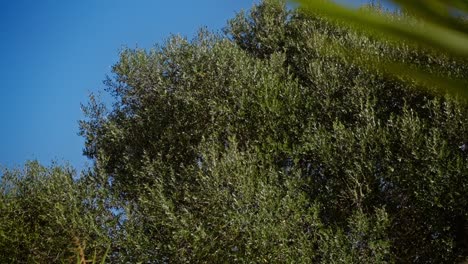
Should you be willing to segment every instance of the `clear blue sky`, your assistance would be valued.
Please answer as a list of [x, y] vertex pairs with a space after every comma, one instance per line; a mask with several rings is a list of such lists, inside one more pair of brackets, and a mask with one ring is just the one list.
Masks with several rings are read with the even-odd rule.
[[78, 120], [83, 118], [80, 108], [80, 102], [86, 102], [88, 93], [103, 88], [102, 81], [109, 72], [111, 65], [116, 62], [119, 51], [123, 46], [149, 48], [156, 43], [160, 43], [172, 33], [192, 37], [201, 26], [219, 30], [225, 25], [225, 21], [242, 8], [247, 9], [252, 5], [253, 0], [211, 0], [195, 1], [191, 0], [179, 1], [153, 0], [81, 0], [77, 1], [49, 0], [0, 0], [0, 7], [0, 148], [0, 164], [10, 167], [20, 165], [27, 160], [36, 159], [48, 165], [51, 160], [66, 161], [81, 168], [86, 160], [82, 155], [83, 140], [78, 135]]
[[36, 159], [45, 164], [55, 160], [61, 163], [67, 161], [79, 169], [83, 168], [86, 158], [82, 156], [83, 140], [78, 134], [78, 120], [83, 118], [80, 108], [80, 103], [86, 103], [88, 93], [103, 89], [102, 81], [109, 72], [112, 64], [116, 62], [119, 50], [124, 46], [131, 47], [151, 48], [153, 44], [162, 42], [172, 33], [192, 37], [202, 25], [214, 30], [221, 30], [227, 20], [240, 10], [249, 8], [255, 0], [185, 0], [181, 1], [149, 0], [0, 0], [0, 154], [0, 164], [9, 167], [19, 166], [27, 160]]

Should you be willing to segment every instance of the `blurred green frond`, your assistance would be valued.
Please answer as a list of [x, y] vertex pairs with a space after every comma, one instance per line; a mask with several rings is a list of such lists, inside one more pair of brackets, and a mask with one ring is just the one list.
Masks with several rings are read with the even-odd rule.
[[[385, 12], [374, 12], [377, 10], [355, 9], [345, 7], [330, 1], [294, 0], [306, 14], [318, 15], [340, 24], [348, 26], [356, 31], [396, 45], [402, 43], [449, 56], [456, 60], [466, 60], [468, 56], [468, 25], [465, 19], [468, 5], [465, 1], [446, 1], [432, 0], [428, 1], [414, 0], [395, 0], [394, 3], [399, 6], [400, 14], [389, 14]], [[342, 57], [356, 57], [355, 63], [368, 68], [380, 70], [394, 76], [406, 78], [410, 77], [414, 81], [428, 88], [435, 88], [440, 91], [447, 89], [452, 93], [467, 96], [467, 89], [468, 83], [465, 79], [461, 80], [449, 75], [438, 76], [413, 67], [409, 63], [401, 62], [395, 62], [383, 63], [371, 54], [366, 54], [366, 60], [359, 59], [354, 50], [349, 49], [347, 53], [339, 52]]]

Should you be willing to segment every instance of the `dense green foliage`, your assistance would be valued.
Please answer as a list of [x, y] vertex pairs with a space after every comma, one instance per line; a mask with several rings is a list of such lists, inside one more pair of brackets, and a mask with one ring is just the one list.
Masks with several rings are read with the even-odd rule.
[[29, 164], [24, 171], [8, 171], [2, 176], [0, 207], [0, 262], [58, 262], [76, 256], [77, 246], [86, 242], [84, 255], [107, 259], [113, 263], [246, 263], [451, 263], [463, 260], [468, 254], [468, 107], [463, 99], [419, 89], [417, 84], [379, 74], [323, 51], [328, 38], [367, 51], [373, 51], [390, 60], [410, 62], [466, 79], [468, 64], [404, 44], [396, 46], [364, 36], [319, 17], [312, 17], [287, 9], [278, 1], [264, 1], [247, 13], [241, 13], [229, 22], [223, 34], [214, 34], [202, 29], [192, 41], [176, 36], [150, 51], [128, 49], [123, 51], [105, 86], [116, 101], [109, 110], [93, 96], [85, 109], [88, 119], [81, 122], [81, 133], [86, 138], [85, 154], [94, 161], [93, 169], [75, 180], [67, 169], [43, 168], [36, 164]]
[[111, 227], [114, 216], [100, 204], [94, 203], [99, 194], [95, 185], [86, 176], [79, 180], [72, 179], [76, 172], [67, 167], [55, 166], [47, 169], [36, 162], [27, 163], [23, 170], [5, 170], [0, 180], [0, 263], [48, 263], [73, 262], [78, 258], [94, 257], [95, 260], [104, 253], [111, 243], [104, 226]]

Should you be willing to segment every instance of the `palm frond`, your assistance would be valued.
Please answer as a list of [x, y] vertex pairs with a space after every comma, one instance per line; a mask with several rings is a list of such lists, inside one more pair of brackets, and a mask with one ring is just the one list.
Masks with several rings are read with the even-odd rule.
[[[308, 14], [321, 16], [333, 21], [347, 25], [357, 31], [396, 45], [400, 42], [441, 53], [459, 60], [468, 60], [468, 23], [461, 18], [468, 12], [468, 2], [461, 0], [444, 1], [440, 0], [396, 0], [392, 1], [400, 8], [402, 14], [395, 17], [381, 12], [374, 12], [370, 10], [348, 8], [330, 1], [322, 0], [292, 0], [299, 4], [301, 10]], [[373, 55], [360, 52], [358, 57], [356, 50], [348, 49], [348, 51], [337, 53], [342, 57], [349, 59], [354, 57], [354, 62], [359, 65], [383, 71], [394, 76], [412, 80], [426, 87], [436, 87], [441, 91], [445, 89], [452, 93], [468, 96], [468, 81], [454, 78], [450, 76], [438, 76], [403, 62], [383, 62]]]

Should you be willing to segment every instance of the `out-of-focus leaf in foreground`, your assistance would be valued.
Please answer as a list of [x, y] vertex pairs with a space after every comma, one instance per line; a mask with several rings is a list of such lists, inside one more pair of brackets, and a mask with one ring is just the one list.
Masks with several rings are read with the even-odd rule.
[[[397, 5], [401, 13], [397, 15], [390, 15], [385, 12], [378, 12], [374, 9], [356, 9], [348, 8], [328, 0], [293, 0], [293, 2], [298, 3], [303, 11], [311, 15], [319, 15], [337, 23], [351, 27], [358, 32], [397, 45], [402, 42], [406, 44], [425, 49], [432, 52], [442, 53], [456, 60], [468, 60], [468, 22], [465, 18], [468, 12], [468, 1], [462, 0], [452, 0], [448, 1], [434, 0], [394, 0], [393, 3]], [[461, 79], [452, 75], [443, 74], [435, 75], [420, 68], [405, 62], [386, 62], [371, 53], [366, 54], [361, 51], [348, 47], [344, 51], [343, 47], [339, 48], [336, 43], [331, 43], [327, 46], [338, 49], [332, 52], [347, 59], [353, 59], [354, 63], [371, 69], [378, 70], [397, 77], [415, 82], [422, 86], [444, 92], [446, 90], [451, 93], [468, 97], [468, 82], [465, 78]]]

